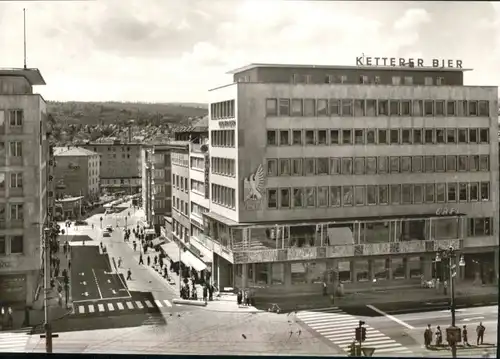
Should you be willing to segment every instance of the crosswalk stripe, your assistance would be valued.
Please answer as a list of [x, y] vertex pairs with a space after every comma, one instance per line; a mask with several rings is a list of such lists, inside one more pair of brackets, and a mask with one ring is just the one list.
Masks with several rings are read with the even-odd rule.
[[169, 300], [165, 300], [163, 301], [167, 307], [172, 307], [172, 305], [170, 301]]
[[124, 310], [124, 307], [122, 303], [120, 302], [118, 302], [116, 303], [119, 310]]
[[379, 353], [384, 352], [382, 353], [389, 352], [393, 352], [398, 351], [402, 349], [403, 349], [407, 350], [408, 349], [400, 345], [399, 347], [395, 347], [389, 348], [391, 347], [385, 348], [378, 348], [375, 350]]
[[128, 308], [128, 309], [133, 310], [134, 308], [133, 303], [129, 301], [127, 301], [126, 304]]
[[144, 308], [143, 304], [139, 301], [135, 301], [136, 306], [140, 309], [143, 309]]
[[105, 310], [104, 305], [102, 304], [98, 304], [98, 308], [99, 312], [104, 312]]
[[352, 316], [351, 315], [340, 312], [338, 313], [330, 313], [324, 314], [320, 313], [306, 314], [297, 314], [297, 318], [305, 320], [309, 319], [320, 318], [347, 318], [352, 318]]
[[90, 313], [94, 313], [95, 311], [94, 305], [93, 304], [89, 304], [91, 305], [88, 305], [88, 309]]
[[152, 308], [154, 307], [152, 303], [148, 300], [146, 300], [145, 303], [148, 308]]
[[114, 311], [115, 309], [112, 303], [107, 303], [108, 309], [110, 311]]
[[154, 300], [155, 303], [157, 307], [162, 308], [160, 307], [164, 307], [163, 306], [160, 300]]
[[345, 318], [338, 320], [331, 318], [327, 318], [323, 319], [319, 319], [308, 321], [306, 322], [308, 323], [312, 323], [316, 324], [317, 323], [329, 323], [327, 322], [334, 323], [354, 323], [359, 324], [359, 320], [351, 318]]
[[15, 332], [0, 332], [0, 352], [24, 352], [29, 341], [30, 337], [27, 331], [17, 331]]
[[337, 329], [338, 330], [347, 330], [352, 329], [358, 326], [359, 325], [348, 324], [350, 325], [344, 325], [342, 324], [336, 325], [332, 323], [328, 324], [316, 325], [308, 323], [305, 323], [309, 326], [314, 329], [333, 328]]
[[81, 304], [78, 308], [78, 312], [81, 314], [84, 314], [85, 312], [85, 307], [82, 305]]

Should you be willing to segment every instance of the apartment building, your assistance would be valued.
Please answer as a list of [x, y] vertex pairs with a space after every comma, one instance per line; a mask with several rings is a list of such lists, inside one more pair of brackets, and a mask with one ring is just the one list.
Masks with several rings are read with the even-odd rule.
[[100, 157], [98, 153], [80, 147], [69, 146], [65, 147], [54, 147], [54, 154], [56, 165], [54, 168], [54, 180], [56, 184], [56, 197], [59, 199], [68, 196], [78, 197], [79, 196], [84, 196], [86, 200], [91, 203], [99, 200], [100, 189], [99, 185], [100, 181]]
[[210, 206], [205, 218], [203, 235], [213, 248], [214, 274], [219, 285], [242, 287], [265, 285], [269, 289], [318, 293], [324, 280], [334, 289], [340, 281], [348, 288], [377, 284], [381, 286], [402, 282], [420, 284], [420, 278], [441, 277], [445, 270], [441, 262], [433, 262], [437, 250], [454, 246], [467, 265], [459, 270], [459, 280], [474, 280], [480, 275], [486, 282], [498, 278], [498, 245], [499, 217], [498, 192], [497, 87], [463, 85], [465, 69], [455, 68], [348, 66], [317, 66], [254, 64], [230, 72], [235, 76], [232, 84], [211, 90], [209, 129], [210, 175]]
[[18, 310], [33, 304], [37, 286], [43, 282], [40, 281], [42, 234], [46, 224], [48, 197], [47, 188], [49, 148], [46, 132], [48, 115], [45, 101], [40, 95], [33, 92], [33, 86], [46, 84], [39, 70], [35, 69], [0, 69], [0, 245], [0, 302], [3, 306], [8, 305]]
[[100, 154], [100, 186], [102, 191], [109, 193], [115, 193], [120, 192], [126, 194], [136, 194], [141, 190], [142, 184], [141, 177], [142, 171], [141, 152], [142, 144], [135, 142], [123, 142], [119, 140], [109, 142], [89, 142], [81, 146], [86, 149]]

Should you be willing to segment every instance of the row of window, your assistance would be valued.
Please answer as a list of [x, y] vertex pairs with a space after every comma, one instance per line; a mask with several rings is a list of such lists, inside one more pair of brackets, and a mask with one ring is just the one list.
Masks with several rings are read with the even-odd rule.
[[235, 189], [223, 186], [216, 184], [211, 184], [212, 195], [211, 193], [212, 199], [211, 197], [212, 202], [221, 206], [231, 209], [236, 209], [236, 202]]
[[326, 157], [312, 158], [293, 158], [267, 159], [266, 171], [268, 177], [281, 176], [302, 176], [325, 175], [369, 175], [393, 173], [407, 173], [411, 172], [418, 173], [423, 172], [427, 173], [446, 172], [463, 172], [468, 171], [475, 172], [480, 171], [485, 172], [489, 172], [489, 155], [438, 155], [436, 156], [394, 156], [364, 157], [338, 157], [330, 158]]
[[7, 123], [8, 123], [10, 127], [21, 127], [23, 126], [24, 112], [22, 109], [2, 110], [0, 108], [0, 127], [4, 126], [6, 122]]
[[267, 130], [267, 146], [284, 146], [323, 145], [368, 145], [372, 144], [389, 145], [408, 145], [413, 144], [417, 145], [430, 144], [489, 144], [490, 136], [489, 128], [395, 128], [393, 129], [292, 129], [275, 129]]
[[328, 186], [297, 188], [275, 188], [267, 189], [267, 207], [271, 209], [280, 209], [314, 207], [329, 207], [350, 206], [415, 204], [432, 203], [445, 203], [489, 201], [490, 197], [490, 182], [452, 183], [445, 183], [410, 184], [343, 186]]
[[185, 241], [189, 241], [189, 229], [185, 227], [180, 223], [173, 219], [172, 224], [172, 228], [174, 235], [175, 235], [181, 240]]
[[[8, 155], [14, 157], [22, 157], [23, 155], [23, 145], [21, 141], [15, 141], [11, 142], [8, 142]], [[0, 154], [5, 154], [5, 144], [4, 142], [0, 142]]]
[[235, 148], [235, 130], [212, 130], [211, 133], [211, 143], [212, 147], [226, 147]]
[[217, 174], [219, 175], [231, 177], [235, 177], [236, 173], [235, 159], [224, 158], [216, 157], [212, 157], [211, 160], [211, 170], [213, 174]]
[[205, 184], [202, 182], [197, 180], [191, 179], [191, 190], [200, 194], [204, 196], [205, 194]]
[[189, 162], [188, 158], [190, 158], [185, 154], [181, 153], [171, 152], [171, 163], [177, 165], [184, 167], [189, 167]]
[[235, 100], [227, 100], [229, 101], [224, 101], [210, 104], [211, 112], [211, 119], [215, 119], [234, 118], [235, 116]]
[[191, 213], [203, 218], [203, 214], [208, 212], [209, 210], [206, 208], [196, 203], [192, 202], [191, 203]]
[[24, 254], [24, 236], [0, 236], [0, 256], [6, 255], [17, 254]]
[[[8, 203], [10, 204], [1, 203], [0, 206], [0, 222], [4, 222], [10, 220], [24, 220], [24, 207], [22, 203]], [[8, 205], [9, 211], [9, 218], [6, 218], [6, 209]]]
[[176, 210], [182, 214], [187, 217], [189, 216], [188, 207], [188, 202], [185, 201], [175, 196], [172, 196], [172, 208]]
[[[10, 180], [9, 182], [10, 188], [23, 188], [23, 173], [14, 173], [12, 171], [8, 177]], [[6, 173], [0, 173], [0, 190], [4, 190], [6, 186]]]
[[[416, 83], [413, 76], [391, 76], [391, 83], [384, 75], [383, 77], [376, 75], [363, 75], [351, 74], [350, 76], [346, 75], [336, 75], [326, 74], [322, 79], [316, 76], [312, 76], [307, 74], [293, 74], [291, 77], [291, 82], [295, 84], [303, 83], [304, 84], [318, 84], [322, 83], [329, 84], [372, 84], [379, 85], [381, 84], [386, 85], [391, 84], [395, 86], [405, 85], [410, 86], [416, 85], [435, 86], [441, 86], [445, 85], [445, 78], [441, 76], [432, 77], [430, 76], [425, 76], [424, 78], [416, 77]], [[242, 82], [249, 82], [249, 77], [242, 77]], [[392, 63], [391, 66], [395, 66]]]
[[429, 100], [365, 99], [315, 99], [311, 98], [303, 99], [295, 98], [291, 99], [285, 98], [271, 98], [266, 100], [266, 113], [267, 117], [282, 116], [303, 117], [326, 116], [358, 117], [363, 116], [412, 116], [416, 117], [427, 116], [456, 116], [460, 117], [471, 116], [489, 117], [489, 101], [465, 100]]
[[188, 182], [188, 178], [180, 176], [181, 175], [172, 174], [173, 182], [172, 180], [174, 188], [179, 189], [184, 192], [187, 193], [188, 193], [189, 189]]
[[190, 165], [192, 169], [206, 170], [205, 169], [205, 162], [204, 158], [196, 157], [191, 157], [190, 160]]

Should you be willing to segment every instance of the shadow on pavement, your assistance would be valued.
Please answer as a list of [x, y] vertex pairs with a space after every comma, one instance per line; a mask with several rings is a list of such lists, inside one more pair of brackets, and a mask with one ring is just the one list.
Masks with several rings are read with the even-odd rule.
[[[67, 241], [72, 242], [83, 242], [85, 239], [86, 243], [88, 241], [93, 241], [93, 239], [87, 235], [65, 235], [62, 237], [69, 237], [70, 240]], [[67, 240], [65, 238], [63, 239]]]

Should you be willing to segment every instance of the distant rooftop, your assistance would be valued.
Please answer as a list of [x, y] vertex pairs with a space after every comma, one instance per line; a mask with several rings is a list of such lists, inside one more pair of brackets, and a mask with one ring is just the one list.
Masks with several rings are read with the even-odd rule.
[[184, 132], [204, 132], [208, 131], [208, 116], [204, 116], [203, 118], [197, 120], [191, 124], [187, 126], [181, 126], [175, 129], [174, 132], [180, 133]]
[[367, 70], [398, 70], [415, 71], [456, 72], [472, 71], [472, 69], [458, 68], [425, 67], [395, 66], [361, 66], [329, 65], [315, 65], [293, 64], [277, 64], [255, 63], [250, 64], [227, 72], [227, 74], [235, 74], [255, 68], [285, 68], [324, 69], [339, 70], [343, 69], [352, 70], [356, 69]]
[[79, 156], [91, 156], [98, 155], [98, 153], [91, 151], [81, 147], [76, 147], [72, 146], [68, 148], [67, 146], [65, 147], [55, 147], [54, 150], [54, 156], [70, 156], [74, 157]]
[[45, 81], [39, 70], [34, 68], [26, 68], [28, 69], [20, 68], [0, 68], [0, 77], [5, 76], [21, 76], [27, 79], [29, 83], [33, 86], [40, 85], [46, 85]]

